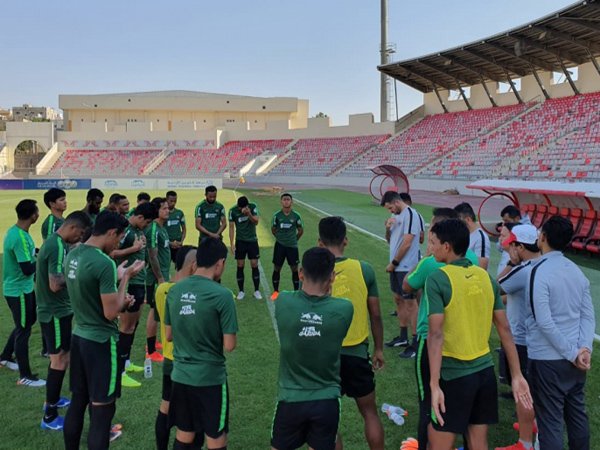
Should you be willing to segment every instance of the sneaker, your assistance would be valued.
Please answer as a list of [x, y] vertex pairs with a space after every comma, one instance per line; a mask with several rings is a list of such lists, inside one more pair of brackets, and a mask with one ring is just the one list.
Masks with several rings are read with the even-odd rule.
[[[70, 399], [69, 399], [65, 397], [60, 397], [58, 403], [57, 401], [56, 407], [60, 409], [63, 408], [67, 408], [71, 403]], [[45, 411], [46, 410], [47, 402], [44, 402], [43, 407], [43, 411]]]
[[410, 346], [408, 346], [404, 351], [399, 354], [399, 357], [403, 359], [407, 359], [414, 358], [416, 355], [416, 351], [414, 347]]
[[142, 366], [136, 365], [130, 362], [126, 367], [125, 370], [128, 373], [139, 373], [144, 371], [144, 369]]
[[253, 295], [256, 300], [262, 300], [263, 298], [263, 297], [260, 291], [258, 290], [256, 290]]
[[404, 346], [408, 345], [408, 340], [406, 339], [401, 339], [400, 336], [397, 336], [384, 344], [387, 347], [395, 347]]
[[146, 358], [148, 358], [152, 361], [154, 362], [161, 363], [164, 361], [164, 357], [158, 352], [156, 351], [151, 354], [146, 353]]
[[509, 446], [503, 447], [496, 447], [495, 450], [526, 450], [525, 446], [519, 441], [517, 443]]
[[[538, 429], [536, 421], [534, 421], [532, 429], [533, 434], [537, 434], [538, 433]], [[518, 432], [520, 428], [519, 424], [520, 423], [516, 422], [514, 423], [513, 424], [513, 429]]]
[[46, 430], [59, 431], [63, 430], [64, 424], [64, 417], [58, 416], [55, 419], [50, 422], [45, 422], [43, 418], [40, 425], [41, 429]]
[[271, 295], [270, 297], [271, 301], [275, 301], [278, 297], [279, 293], [278, 291], [274, 291]]
[[39, 379], [36, 375], [31, 375], [33, 376], [20, 378], [17, 382], [17, 386], [18, 385], [33, 387], [42, 387], [46, 386], [46, 381], [42, 379]]
[[0, 366], [2, 366], [14, 371], [18, 371], [19, 369], [19, 367], [15, 360], [11, 359], [8, 359], [4, 360], [0, 360]]
[[160, 341], [157, 341], [155, 345], [156, 350], [160, 350], [159, 351], [163, 349], [163, 346]]
[[141, 386], [141, 383], [135, 380], [129, 376], [125, 373], [123, 373], [122, 376], [121, 380], [121, 384], [123, 387], [136, 388]]
[[390, 316], [394, 316], [393, 317], [397, 316], [397, 311], [395, 310], [391, 312], [390, 315]]
[[120, 424], [113, 424], [111, 428], [110, 433], [109, 442], [113, 442], [114, 441], [122, 435], [122, 425]]
[[241, 291], [237, 294], [236, 299], [238, 300], [242, 300], [245, 296], [245, 295], [244, 291]]

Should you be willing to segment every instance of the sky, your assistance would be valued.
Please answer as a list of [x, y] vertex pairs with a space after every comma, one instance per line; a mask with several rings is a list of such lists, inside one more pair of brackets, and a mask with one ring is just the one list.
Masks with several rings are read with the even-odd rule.
[[[296, 97], [309, 100], [311, 117], [322, 111], [331, 117], [334, 125], [347, 124], [349, 114], [372, 112], [379, 121], [380, 0], [216, 0], [174, 0], [164, 1], [150, 0], [54, 1], [30, 0], [26, 1], [3, 1], [0, 16], [2, 35], [0, 46], [0, 109], [25, 104], [58, 108], [58, 94], [93, 94], [166, 90], [186, 90], [268, 97]], [[523, 24], [572, 4], [570, 0], [505, 0], [501, 2], [486, 0], [389, 0], [388, 41], [396, 44], [397, 51], [392, 60], [409, 59], [476, 40]], [[422, 93], [398, 83], [398, 108], [400, 117], [422, 104]]]

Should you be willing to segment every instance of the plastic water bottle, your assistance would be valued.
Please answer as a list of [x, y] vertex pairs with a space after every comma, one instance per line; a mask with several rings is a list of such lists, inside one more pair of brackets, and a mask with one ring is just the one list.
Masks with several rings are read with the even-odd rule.
[[389, 419], [393, 421], [396, 425], [403, 425], [405, 421], [404, 417], [394, 412], [390, 413], [388, 413], [388, 415]]
[[152, 362], [150, 358], [146, 358], [144, 362], [144, 378], [152, 378], [153, 375], [152, 370]]
[[391, 420], [397, 425], [403, 425], [405, 421], [404, 416], [408, 415], [406, 411], [400, 407], [384, 403], [381, 409], [388, 417]]

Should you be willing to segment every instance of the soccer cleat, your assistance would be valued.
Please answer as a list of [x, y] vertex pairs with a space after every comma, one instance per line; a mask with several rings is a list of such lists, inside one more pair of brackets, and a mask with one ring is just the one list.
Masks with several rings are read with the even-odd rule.
[[32, 375], [33, 376], [20, 378], [17, 382], [17, 386], [18, 385], [33, 387], [43, 387], [46, 385], [46, 381], [42, 379], [40, 379], [36, 376]]
[[64, 424], [64, 418], [58, 415], [55, 419], [50, 422], [46, 422], [42, 419], [40, 427], [44, 430], [61, 431], [63, 430]]
[[146, 358], [149, 359], [154, 362], [161, 363], [164, 361], [164, 357], [158, 352], [156, 351], [151, 354], [146, 353]]
[[120, 424], [113, 424], [111, 428], [110, 433], [109, 442], [113, 442], [114, 441], [122, 435], [122, 425]]
[[[70, 399], [69, 399], [65, 397], [60, 397], [59, 400], [56, 405], [56, 408], [67, 408], [70, 404], [71, 403]], [[45, 411], [46, 410], [47, 402], [44, 402], [43, 407], [43, 411]]]
[[122, 376], [121, 380], [121, 384], [123, 387], [136, 388], [141, 386], [141, 383], [135, 380], [125, 373], [123, 373]]
[[402, 441], [401, 445], [400, 450], [418, 450], [419, 447], [417, 439], [410, 437], [409, 436], [406, 440]]
[[274, 291], [271, 295], [270, 297], [271, 301], [275, 301], [278, 297], [279, 293], [278, 291]]
[[49, 358], [49, 353], [47, 351], [41, 350], [40, 352], [40, 356], [47, 358]]
[[387, 347], [395, 347], [404, 346], [408, 345], [408, 340], [406, 339], [401, 339], [400, 336], [397, 336], [392, 339], [384, 344]]
[[162, 350], [163, 348], [163, 346], [160, 341], [157, 341], [155, 345], [156, 350]]
[[495, 450], [526, 450], [526, 448], [519, 440], [517, 443], [509, 446], [503, 447], [496, 447]]
[[244, 299], [245, 295], [244, 291], [240, 291], [236, 297], [237, 300], [241, 300]]
[[393, 317], [397, 316], [397, 311], [395, 310], [391, 312], [390, 315], [390, 316], [394, 316]]
[[253, 295], [256, 300], [262, 300], [263, 298], [263, 297], [260, 291], [258, 290], [256, 290]]
[[404, 351], [399, 354], [399, 357], [403, 359], [407, 359], [414, 358], [416, 355], [416, 351], [412, 346], [408, 346]]
[[[537, 423], [534, 421], [532, 429], [533, 434], [537, 434], [538, 432], [538, 430]], [[514, 423], [513, 424], [513, 429], [518, 432], [520, 428], [519, 424], [520, 423], [516, 422]]]
[[144, 369], [142, 366], [136, 365], [130, 362], [126, 367], [125, 370], [128, 373], [139, 373], [144, 371]]
[[11, 359], [8, 359], [4, 360], [0, 360], [0, 366], [2, 366], [14, 371], [18, 371], [19, 369], [19, 367], [15, 360]]

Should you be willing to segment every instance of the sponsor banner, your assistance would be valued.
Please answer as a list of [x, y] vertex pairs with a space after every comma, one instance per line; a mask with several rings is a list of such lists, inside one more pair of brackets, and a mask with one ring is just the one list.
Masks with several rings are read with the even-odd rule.
[[208, 178], [204, 179], [200, 178], [184, 178], [182, 179], [158, 179], [158, 189], [172, 190], [183, 189], [181, 190], [190, 189], [203, 189], [208, 186], [213, 185], [219, 189], [223, 188], [222, 187], [222, 178]]
[[0, 179], [0, 190], [22, 190], [23, 188], [23, 180], [8, 179], [4, 180], [5, 179]]
[[127, 179], [121, 178], [103, 178], [99, 179], [92, 179], [92, 187], [101, 189], [126, 190], [170, 190], [203, 189], [207, 186], [211, 185], [215, 185], [218, 189], [222, 188], [222, 179], [218, 178], [205, 178], [207, 179], [198, 178], [168, 179], [146, 178], [131, 178]]
[[52, 188], [57, 188], [65, 190], [80, 189], [90, 189], [92, 184], [90, 179], [76, 179], [66, 178], [64, 179], [29, 179], [23, 180], [23, 188], [29, 190], [35, 189], [44, 190]]

